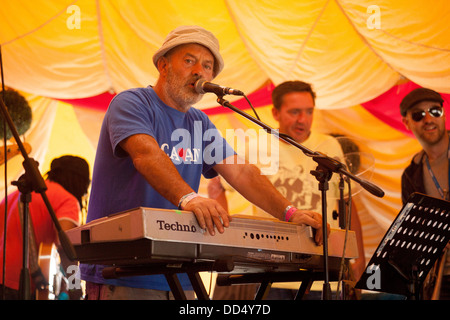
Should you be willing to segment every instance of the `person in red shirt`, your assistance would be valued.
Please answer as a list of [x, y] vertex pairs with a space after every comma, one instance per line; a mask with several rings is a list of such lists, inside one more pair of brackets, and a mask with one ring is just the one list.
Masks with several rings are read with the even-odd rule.
[[[80, 225], [81, 221], [81, 213], [85, 208], [85, 199], [90, 183], [89, 165], [85, 160], [77, 156], [65, 155], [53, 160], [50, 169], [44, 177], [47, 188], [46, 194], [58, 220], [63, 230], [67, 230]], [[8, 196], [7, 202], [6, 257], [3, 262], [4, 253], [5, 230], [4, 225], [5, 203], [4, 198], [0, 205], [0, 299], [19, 299], [20, 274], [23, 267], [23, 243], [21, 218], [19, 214], [20, 198], [20, 193], [18, 189]], [[30, 252], [39, 252], [40, 244], [58, 244], [57, 233], [50, 215], [40, 194], [32, 192], [29, 207], [30, 219], [33, 227], [30, 232], [31, 238], [35, 241], [29, 243]], [[36, 262], [36, 254], [30, 253], [30, 268], [32, 293], [35, 291], [37, 275], [33, 267], [33, 258]], [[63, 250], [58, 250], [63, 267], [67, 260]], [[5, 275], [3, 275], [4, 261], [5, 263]]]

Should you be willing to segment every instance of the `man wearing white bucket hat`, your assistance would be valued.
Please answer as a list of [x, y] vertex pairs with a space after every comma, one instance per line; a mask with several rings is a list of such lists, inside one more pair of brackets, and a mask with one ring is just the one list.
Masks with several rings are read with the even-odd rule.
[[[231, 219], [217, 201], [197, 195], [201, 175], [211, 179], [219, 174], [249, 200], [280, 219], [290, 218], [290, 221], [307, 224], [318, 230], [316, 239], [317, 243], [322, 243], [321, 216], [314, 212], [293, 209], [290, 202], [281, 196], [256, 166], [242, 163], [232, 149], [220, 135], [204, 112], [191, 107], [203, 97], [194, 88], [198, 80], [210, 81], [222, 71], [224, 63], [219, 51], [219, 42], [212, 33], [198, 26], [181, 26], [169, 33], [162, 46], [154, 55], [153, 61], [160, 74], [155, 86], [127, 90], [117, 95], [111, 103], [106, 113], [101, 131], [93, 173], [92, 188], [87, 220], [91, 221], [115, 213], [138, 207], [147, 207], [193, 211], [200, 226], [212, 234], [225, 232]], [[82, 278], [87, 281], [87, 299], [170, 299], [170, 288], [162, 275], [128, 277], [114, 280], [103, 279], [100, 266], [82, 264]], [[192, 290], [186, 275], [179, 275], [180, 281], [185, 290]]]

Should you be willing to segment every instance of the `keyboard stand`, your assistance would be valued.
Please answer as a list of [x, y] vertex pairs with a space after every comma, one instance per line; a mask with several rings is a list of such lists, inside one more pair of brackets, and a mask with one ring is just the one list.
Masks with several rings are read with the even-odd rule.
[[234, 265], [232, 261], [227, 259], [208, 262], [186, 262], [184, 261], [179, 263], [175, 262], [165, 263], [160, 262], [134, 266], [113, 266], [104, 268], [102, 274], [105, 279], [113, 279], [130, 276], [136, 276], [162, 274], [164, 275], [176, 300], [187, 300], [185, 293], [178, 279], [177, 274], [180, 273], [185, 273], [189, 276], [190, 281], [198, 300], [210, 300], [209, 296], [200, 277], [199, 272], [209, 271], [222, 272], [229, 272], [234, 269]]
[[[255, 300], [264, 300], [267, 296], [271, 288], [273, 283], [280, 282], [302, 282], [296, 294], [295, 300], [299, 300], [303, 299], [304, 294], [309, 290], [313, 282], [319, 280], [323, 281], [325, 276], [323, 271], [305, 270], [300, 270], [298, 271], [275, 272], [253, 273], [231, 274], [219, 274], [216, 281], [217, 285], [222, 286], [227, 286], [235, 284], [248, 284], [259, 283], [260, 285], [255, 296]], [[338, 280], [338, 272], [331, 269], [329, 275], [331, 280]]]

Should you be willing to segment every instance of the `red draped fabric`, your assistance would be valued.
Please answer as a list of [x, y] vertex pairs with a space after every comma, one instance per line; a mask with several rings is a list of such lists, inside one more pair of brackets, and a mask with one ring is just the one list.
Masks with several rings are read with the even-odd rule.
[[[397, 85], [378, 97], [370, 101], [361, 104], [365, 109], [381, 121], [395, 129], [407, 135], [412, 136], [411, 132], [407, 131], [402, 123], [399, 111], [399, 105], [404, 96], [414, 89], [421, 87], [413, 82], [408, 82], [403, 84]], [[106, 111], [111, 99], [116, 95], [106, 92], [97, 96], [83, 99], [72, 99], [60, 100], [75, 106], [96, 109], [94, 110]], [[255, 108], [271, 105], [271, 93], [274, 87], [274, 84], [269, 84], [248, 95], [249, 100]], [[209, 115], [215, 115], [232, 112], [230, 109], [220, 106], [204, 109], [205, 113]], [[249, 109], [250, 105], [244, 97], [232, 103], [236, 107], [242, 109]], [[450, 99], [450, 94], [441, 94], [444, 100], [444, 107], [447, 113], [449, 107]], [[447, 129], [450, 129], [450, 125], [447, 121]]]

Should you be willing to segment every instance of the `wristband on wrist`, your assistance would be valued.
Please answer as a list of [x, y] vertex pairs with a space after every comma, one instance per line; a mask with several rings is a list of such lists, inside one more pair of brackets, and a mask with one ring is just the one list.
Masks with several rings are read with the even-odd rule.
[[183, 209], [188, 203], [189, 202], [193, 199], [199, 196], [197, 193], [193, 192], [192, 192], [190, 193], [189, 193], [180, 198], [178, 205], [178, 209], [183, 210]]
[[287, 222], [289, 222], [292, 215], [297, 209], [297, 208], [291, 205], [287, 206], [283, 214], [283, 220]]

